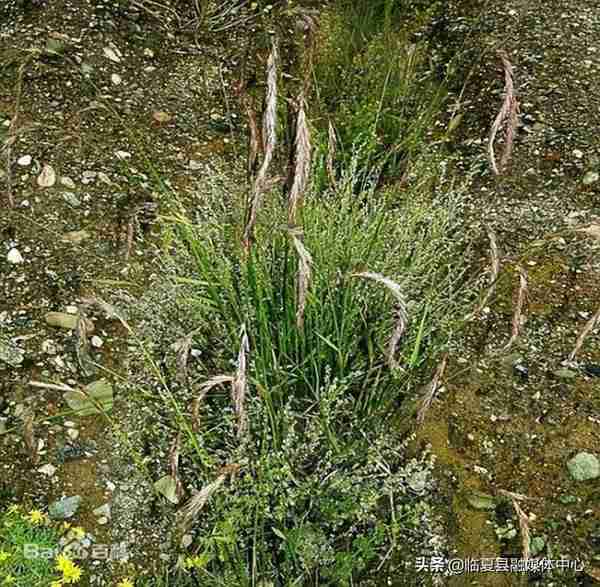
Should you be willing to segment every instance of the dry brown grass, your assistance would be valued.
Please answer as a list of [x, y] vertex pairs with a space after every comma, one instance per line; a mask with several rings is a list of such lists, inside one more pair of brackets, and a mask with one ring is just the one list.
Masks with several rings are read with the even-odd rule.
[[524, 307], [527, 299], [528, 289], [528, 276], [522, 266], [518, 265], [517, 268], [519, 275], [519, 288], [517, 296], [517, 300], [512, 320], [512, 328], [511, 337], [503, 348], [504, 352], [512, 346], [519, 336], [525, 320]]
[[530, 534], [529, 517], [520, 506], [519, 502], [532, 499], [530, 497], [520, 494], [500, 489], [498, 493], [510, 499], [513, 507], [518, 518], [522, 542], [523, 554], [523, 559], [527, 561], [530, 557]]
[[198, 395], [192, 403], [192, 429], [197, 432], [200, 428], [199, 423], [199, 412], [202, 400], [203, 400], [210, 390], [219, 385], [227, 384], [232, 385], [234, 381], [234, 377], [230, 375], [218, 375], [213, 377], [200, 386], [199, 393]]
[[[518, 122], [519, 104], [515, 96], [514, 77], [513, 67], [505, 51], [501, 50], [497, 52], [502, 62], [505, 77], [504, 94], [504, 99], [501, 107], [492, 125], [488, 141], [488, 151], [491, 167], [494, 174], [497, 175], [504, 171], [510, 159], [512, 152], [515, 132]], [[494, 145], [497, 133], [503, 125], [506, 125], [504, 150], [501, 157], [500, 168], [497, 167]]]
[[178, 501], [181, 500], [184, 494], [183, 486], [179, 474], [179, 461], [181, 437], [181, 432], [178, 432], [175, 439], [172, 444], [169, 453], [169, 460], [170, 474], [175, 482], [175, 491]]
[[242, 328], [240, 350], [239, 348], [236, 374], [232, 383], [232, 397], [234, 405], [234, 409], [237, 420], [237, 434], [239, 438], [247, 431], [247, 421], [245, 405], [248, 385], [247, 384], [247, 356], [249, 352], [249, 342], [244, 324]]
[[228, 472], [223, 472], [211, 483], [204, 487], [192, 497], [188, 501], [178, 512], [180, 530], [184, 532], [189, 529], [209, 499], [221, 486], [225, 481], [228, 475]]
[[294, 164], [294, 173], [293, 182], [288, 201], [288, 221], [290, 226], [294, 226], [296, 222], [296, 216], [301, 206], [308, 183], [311, 166], [311, 139], [305, 112], [306, 105], [304, 96], [302, 93], [298, 100], [298, 112], [296, 122]]
[[595, 313], [587, 322], [584, 327], [581, 331], [577, 338], [576, 343], [569, 357], [569, 361], [574, 361], [575, 357], [580, 350], [585, 340], [590, 333], [598, 322], [600, 322], [600, 306]]
[[297, 292], [297, 303], [296, 320], [298, 328], [302, 329], [304, 325], [304, 315], [308, 291], [310, 285], [311, 275], [311, 269], [313, 261], [311, 256], [301, 240], [303, 235], [298, 229], [289, 231], [291, 237], [296, 251], [298, 255]]
[[243, 246], [248, 251], [252, 242], [258, 211], [260, 207], [262, 197], [269, 187], [268, 171], [273, 158], [277, 140], [277, 81], [278, 73], [277, 69], [278, 57], [277, 42], [273, 40], [272, 48], [267, 63], [267, 85], [266, 106], [263, 121], [263, 128], [262, 133], [264, 157], [256, 178], [254, 182], [251, 196], [249, 217], [243, 234]]
[[449, 356], [446, 352], [442, 357], [442, 358], [430, 383], [425, 388], [417, 413], [417, 421], [420, 425], [423, 423], [427, 412], [429, 409], [436, 395], [441, 380], [444, 374]]
[[487, 233], [490, 243], [490, 257], [491, 269], [489, 283], [488, 287], [484, 296], [473, 312], [464, 318], [467, 321], [476, 318], [487, 304], [495, 292], [500, 271], [500, 257], [495, 233], [491, 228], [487, 228]]
[[396, 306], [395, 310], [396, 318], [395, 326], [388, 345], [387, 358], [391, 368], [396, 367], [395, 355], [398, 343], [405, 331], [409, 321], [406, 303], [403, 293], [399, 284], [381, 274], [369, 272], [354, 273], [352, 277], [360, 277], [373, 280], [386, 286], [393, 295], [396, 301]]

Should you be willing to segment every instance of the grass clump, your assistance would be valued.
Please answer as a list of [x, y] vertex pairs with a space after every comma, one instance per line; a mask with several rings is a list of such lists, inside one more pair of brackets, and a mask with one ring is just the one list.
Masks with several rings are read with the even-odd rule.
[[[187, 551], [179, 557], [177, 571], [208, 585], [385, 584], [391, 577], [406, 584], [420, 584], [412, 566], [416, 557], [444, 550], [430, 501], [435, 494], [430, 455], [409, 458], [403, 434], [393, 423], [399, 408], [417, 398], [465, 311], [461, 299], [465, 246], [458, 217], [462, 193], [448, 176], [449, 158], [424, 140], [440, 104], [439, 86], [419, 78], [423, 61], [414, 47], [407, 49], [387, 24], [383, 35], [369, 30], [357, 47], [341, 44], [340, 70], [348, 53], [364, 64], [383, 58], [382, 67], [353, 70], [336, 97], [326, 78], [339, 59], [333, 46], [319, 54], [326, 76], [315, 66], [317, 105], [308, 109], [308, 82], [298, 98], [292, 181], [284, 195], [276, 186], [277, 144], [278, 49], [274, 41], [267, 64], [267, 92], [263, 124], [263, 162], [247, 196], [212, 174], [200, 191], [206, 203], [192, 219], [182, 210], [165, 221], [166, 272], [171, 279], [147, 298], [154, 307], [146, 306], [147, 356], [158, 384], [157, 391], [140, 394], [144, 412], [151, 408], [153, 427], [143, 433], [166, 449], [161, 430], [176, 438], [169, 451], [169, 466], [175, 486], [188, 498], [177, 514], [177, 543], [186, 534]], [[342, 144], [341, 156], [331, 155], [331, 129], [309, 128], [307, 112], [322, 108], [334, 113]], [[404, 181], [382, 189], [380, 178], [393, 172], [401, 166]], [[388, 59], [386, 52], [395, 42], [409, 60]], [[192, 346], [202, 354], [202, 361], [188, 361]], [[175, 350], [176, 360], [169, 365], [164, 348]], [[342, 36], [346, 12], [336, 22]], [[160, 465], [152, 473], [164, 476]]]
[[[261, 216], [255, 244], [248, 254], [241, 244], [240, 222], [216, 220], [195, 225], [181, 218], [176, 226], [181, 245], [190, 252], [184, 266], [193, 268], [197, 279], [185, 293], [193, 299], [198, 324], [212, 324], [207, 344], [224, 361], [239, 349], [241, 327], [248, 332], [253, 382], [273, 415], [291, 396], [308, 405], [317, 399], [327, 371], [333, 378], [343, 379], [357, 372], [348, 391], [354, 398], [356, 414], [369, 415], [389, 410], [404, 385], [424, 362], [424, 349], [441, 344], [449, 326], [445, 321], [455, 303], [451, 294], [460, 275], [457, 250], [462, 244], [452, 239], [454, 195], [447, 192], [434, 202], [415, 192], [403, 196], [374, 193], [374, 185], [364, 188], [360, 198], [355, 197], [359, 153], [345, 175], [336, 195], [309, 198], [303, 209], [302, 249], [310, 258], [303, 260], [294, 241], [294, 233], [285, 225], [285, 211], [276, 198], [270, 198]], [[362, 271], [383, 275], [395, 282], [405, 298], [410, 325], [394, 360], [400, 368], [390, 370], [387, 349], [395, 321], [394, 297], [384, 286], [359, 278]], [[305, 299], [301, 299], [299, 282], [303, 269], [310, 272]], [[271, 432], [276, 440], [281, 432], [273, 427]], [[302, 323], [299, 327], [298, 312], [302, 305]]]
[[[307, 194], [297, 219], [304, 229], [289, 226], [286, 206], [275, 192], [266, 194], [250, 250], [243, 246], [244, 218], [243, 203], [223, 205], [222, 186], [216, 178], [215, 207], [207, 206], [193, 221], [182, 215], [172, 218], [167, 229], [169, 249], [176, 252], [168, 265], [173, 285], [163, 287], [155, 324], [175, 306], [204, 356], [199, 370], [189, 370], [186, 386], [167, 384], [169, 400], [179, 406], [173, 411], [158, 403], [156, 417], [170, 430], [174, 424], [188, 435], [181, 448], [183, 477], [200, 489], [183, 509], [183, 528], [196, 537], [179, 566], [208, 585], [251, 584], [259, 580], [281, 584], [379, 584], [387, 575], [412, 577], [409, 563], [418, 553], [442, 548], [429, 498], [434, 491], [428, 454], [412, 461], [406, 454], [402, 438], [391, 423], [397, 407], [428, 377], [427, 368], [449, 339], [454, 317], [462, 314], [456, 294], [460, 286], [463, 242], [458, 238], [455, 211], [461, 196], [439, 170], [444, 166], [431, 154], [415, 163], [420, 179], [411, 189], [376, 191], [376, 181], [366, 183], [359, 167], [364, 145], [357, 144], [357, 155], [341, 173], [336, 190]], [[401, 293], [406, 323], [390, 362], [389, 348], [401, 308], [392, 288]], [[155, 349], [171, 343], [153, 339]], [[324, 162], [317, 160], [315, 174], [321, 173]]]

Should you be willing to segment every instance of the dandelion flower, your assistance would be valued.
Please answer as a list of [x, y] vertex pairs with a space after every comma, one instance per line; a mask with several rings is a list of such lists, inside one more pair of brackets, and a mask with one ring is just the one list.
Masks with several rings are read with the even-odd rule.
[[29, 513], [27, 518], [32, 524], [37, 525], [42, 524], [46, 519], [46, 515], [42, 512], [38, 510], [31, 510]]
[[65, 583], [77, 583], [81, 578], [82, 574], [82, 570], [76, 565], [72, 563], [70, 567], [63, 571], [63, 576], [62, 581]]
[[81, 569], [75, 564], [67, 557], [63, 555], [58, 555], [55, 568], [63, 573], [62, 582], [65, 583], [75, 583], [79, 581], [81, 577], [82, 573]]
[[124, 579], [118, 583], [116, 587], [134, 587], [134, 586], [133, 582], [128, 578], [126, 578]]
[[62, 581], [65, 583], [76, 583], [80, 580], [82, 575], [82, 571], [77, 565], [73, 564], [67, 571], [63, 573], [63, 577]]

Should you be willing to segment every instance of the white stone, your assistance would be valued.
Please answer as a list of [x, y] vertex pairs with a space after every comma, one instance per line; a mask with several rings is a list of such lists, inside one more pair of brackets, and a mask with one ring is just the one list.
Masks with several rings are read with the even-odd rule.
[[7, 261], [10, 263], [15, 264], [19, 264], [24, 262], [24, 260], [20, 252], [15, 248], [13, 248], [8, 252], [7, 257]]
[[46, 464], [36, 470], [39, 470], [37, 471], [49, 477], [52, 477], [56, 471], [56, 467], [50, 464]]
[[91, 343], [95, 348], [99, 348], [102, 347], [103, 343], [103, 341], [99, 336], [95, 335], [91, 337]]
[[122, 80], [121, 76], [115, 73], [114, 72], [111, 76], [111, 80], [114, 85], [118, 85], [121, 84]]
[[110, 60], [118, 64], [121, 60], [119, 56], [114, 50], [106, 46], [103, 50], [105, 56]]
[[56, 180], [56, 174], [52, 166], [48, 164], [43, 164], [42, 170], [37, 179], [37, 183], [41, 188], [51, 187], [55, 184]]
[[28, 166], [30, 165], [32, 161], [32, 157], [29, 155], [24, 155], [17, 160], [17, 164], [21, 166]]

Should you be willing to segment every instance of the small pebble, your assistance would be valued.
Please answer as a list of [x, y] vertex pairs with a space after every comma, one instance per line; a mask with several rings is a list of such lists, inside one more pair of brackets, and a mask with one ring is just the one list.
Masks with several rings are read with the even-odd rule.
[[37, 471], [49, 477], [53, 476], [57, 468], [50, 464], [47, 464], [40, 467], [36, 470], [39, 470]]
[[18, 249], [14, 248], [12, 248], [8, 253], [6, 258], [9, 263], [14, 264], [20, 264], [24, 262], [24, 260], [21, 254]]
[[17, 164], [24, 167], [30, 165], [32, 161], [32, 157], [29, 155], [24, 155], [17, 160]]

